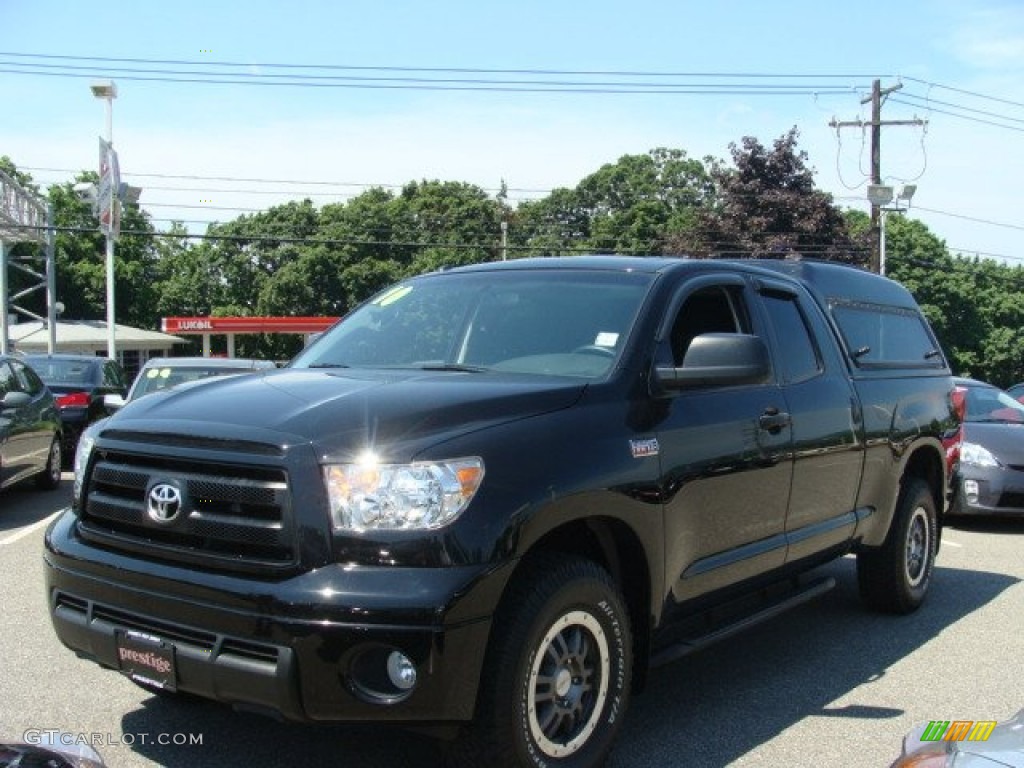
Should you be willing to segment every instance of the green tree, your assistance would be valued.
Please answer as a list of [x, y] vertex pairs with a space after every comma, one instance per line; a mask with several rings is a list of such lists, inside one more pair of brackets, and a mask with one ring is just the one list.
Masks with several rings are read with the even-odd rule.
[[656, 254], [665, 252], [665, 239], [690, 231], [695, 222], [695, 211], [706, 205], [713, 191], [711, 181], [702, 162], [689, 158], [683, 150], [658, 148], [642, 155], [627, 155], [584, 178], [575, 189], [557, 188], [545, 199], [523, 203], [515, 214], [515, 243], [534, 253], [554, 253], [586, 250], [599, 253]]
[[[943, 241], [931, 233], [922, 222], [903, 216], [888, 215], [886, 223], [886, 254], [887, 274], [908, 288], [925, 312], [956, 373], [989, 381], [999, 386], [1006, 386], [1024, 379], [1024, 270], [989, 260], [951, 255]], [[860, 213], [860, 226], [868, 219]]]
[[799, 255], [861, 264], [866, 263], [867, 252], [850, 237], [842, 212], [833, 204], [832, 196], [815, 188], [813, 170], [807, 166], [807, 153], [797, 149], [798, 132], [795, 127], [775, 141], [770, 151], [753, 137], [745, 137], [739, 145], [730, 144], [733, 166], [713, 162], [710, 173], [717, 189], [713, 204], [700, 209], [697, 215], [698, 227], [673, 238], [672, 242], [679, 250], [701, 257], [717, 256], [738, 257], [772, 257]]
[[495, 259], [499, 254], [502, 217], [508, 214], [501, 201], [489, 198], [485, 191], [471, 184], [435, 181], [408, 183], [397, 195], [385, 189], [372, 189], [342, 205], [325, 206], [321, 214], [323, 225], [321, 234], [334, 256], [348, 290], [344, 298], [346, 308], [350, 308], [398, 277], [449, 267]]
[[[96, 173], [83, 172], [75, 181], [49, 187], [49, 200], [53, 204], [55, 225], [58, 229], [55, 250], [57, 297], [65, 306], [64, 316], [68, 318], [106, 320], [106, 238], [99, 230], [99, 224], [90, 203], [80, 198], [73, 188], [76, 182], [97, 182]], [[126, 204], [122, 208], [121, 235], [115, 242], [114, 255], [115, 293], [115, 315], [118, 323], [147, 328], [157, 328], [159, 318], [156, 307], [156, 282], [158, 271], [153, 228], [148, 215], [135, 204]]]
[[188, 231], [181, 222], [173, 222], [165, 234], [156, 240], [155, 247], [157, 258], [157, 281], [159, 288], [156, 305], [159, 316], [199, 316], [211, 314], [215, 307], [226, 301], [224, 286], [214, 279], [211, 267], [212, 247], [207, 240], [195, 246], [190, 239]]
[[26, 190], [38, 196], [42, 197], [39, 187], [33, 180], [31, 174], [19, 170], [16, 165], [10, 157], [3, 154], [0, 158], [0, 171], [6, 174], [10, 177], [20, 186]]
[[565, 188], [556, 188], [540, 200], [522, 202], [512, 217], [510, 224], [510, 241], [518, 251], [518, 255], [528, 256], [543, 255], [563, 255], [586, 250], [591, 231], [591, 219], [576, 190]]

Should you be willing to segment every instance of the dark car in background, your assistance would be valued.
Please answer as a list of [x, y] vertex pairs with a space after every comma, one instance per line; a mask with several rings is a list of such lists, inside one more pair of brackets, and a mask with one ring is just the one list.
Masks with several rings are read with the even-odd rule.
[[127, 379], [118, 361], [96, 356], [64, 354], [28, 355], [21, 358], [32, 367], [54, 395], [63, 426], [64, 450], [65, 463], [71, 464], [81, 432], [92, 422], [109, 415], [104, 402], [104, 397], [109, 394], [124, 395], [127, 391]]
[[61, 423], [53, 395], [33, 370], [20, 359], [0, 355], [0, 487], [4, 488], [32, 477], [38, 488], [49, 490], [58, 487], [61, 477], [62, 456]]
[[252, 372], [259, 369], [276, 368], [275, 362], [265, 360], [236, 358], [189, 357], [166, 358], [161, 357], [148, 360], [135, 379], [127, 396], [110, 395], [104, 400], [108, 411], [113, 411], [142, 396], [182, 384], [216, 376], [233, 375]]
[[1007, 392], [985, 382], [967, 378], [956, 378], [955, 383], [963, 398], [965, 412], [962, 425], [962, 439], [951, 514], [969, 514], [1024, 515], [1024, 405]]

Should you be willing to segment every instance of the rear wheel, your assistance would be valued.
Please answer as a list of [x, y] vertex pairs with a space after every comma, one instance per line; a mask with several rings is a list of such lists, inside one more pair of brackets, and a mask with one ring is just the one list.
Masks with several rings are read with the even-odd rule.
[[480, 690], [477, 718], [449, 753], [449, 765], [512, 768], [525, 765], [580, 768], [602, 765], [608, 755], [627, 706], [632, 669], [631, 634], [624, 603], [611, 577], [597, 564], [577, 557], [550, 555], [525, 565], [524, 578], [514, 585], [495, 621]]
[[42, 490], [52, 490], [58, 487], [61, 479], [62, 465], [62, 451], [60, 438], [56, 435], [52, 440], [48, 455], [47, 463], [44, 471], [36, 477], [35, 483], [38, 488]]
[[917, 609], [924, 600], [932, 575], [938, 540], [936, 504], [928, 486], [921, 479], [911, 479], [903, 487], [889, 533], [882, 547], [857, 553], [858, 582], [862, 599], [872, 608], [892, 613], [909, 613]]

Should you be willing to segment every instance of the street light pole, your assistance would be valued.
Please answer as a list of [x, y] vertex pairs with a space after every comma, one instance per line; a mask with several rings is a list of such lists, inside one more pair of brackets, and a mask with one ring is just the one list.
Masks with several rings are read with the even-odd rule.
[[[106, 254], [105, 267], [107, 314], [107, 357], [116, 360], [115, 297], [114, 243], [116, 238], [115, 221], [117, 213], [115, 208], [118, 183], [110, 183], [107, 203], [110, 212], [106, 232]], [[112, 115], [112, 103], [117, 94], [116, 84], [112, 81], [91, 84], [93, 96], [106, 102], [106, 137], [109, 148], [107, 162], [110, 163], [113, 152]]]
[[[893, 187], [882, 185], [868, 185], [868, 198], [873, 208], [879, 211], [879, 254], [878, 273], [884, 276], [886, 272], [886, 220], [889, 212], [904, 213], [899, 204], [901, 200], [907, 202], [908, 207], [917, 187], [912, 184], [907, 184], [894, 191]], [[887, 205], [895, 200], [895, 207], [887, 207]]]
[[878, 273], [884, 277], [886, 274], [886, 222], [888, 209], [880, 207], [879, 212], [880, 229], [879, 238], [879, 269]]

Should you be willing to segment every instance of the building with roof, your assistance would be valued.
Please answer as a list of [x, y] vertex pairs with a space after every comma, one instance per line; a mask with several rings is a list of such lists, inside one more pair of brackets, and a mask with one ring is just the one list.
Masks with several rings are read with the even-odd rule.
[[[115, 333], [119, 361], [131, 377], [150, 357], [169, 356], [175, 345], [189, 343], [186, 339], [165, 333], [116, 324]], [[55, 323], [56, 346], [53, 352], [92, 355], [105, 357], [107, 353], [107, 323], [100, 320], [61, 320]], [[17, 353], [32, 354], [44, 354], [48, 352], [48, 329], [45, 323], [37, 321], [8, 324], [8, 336], [11, 349]]]

